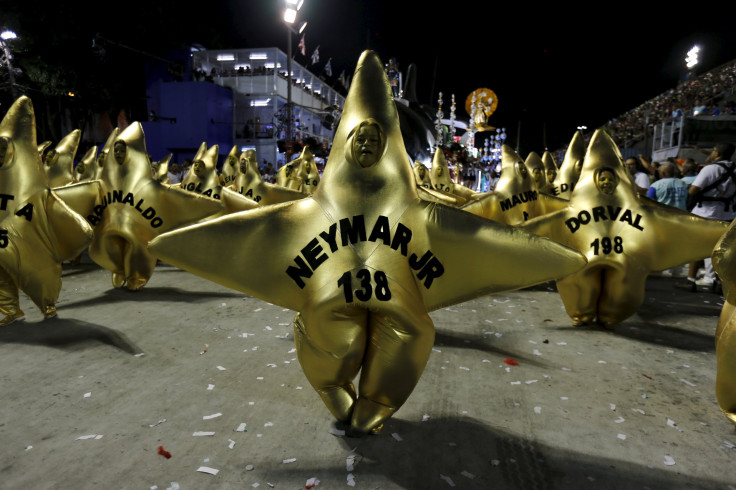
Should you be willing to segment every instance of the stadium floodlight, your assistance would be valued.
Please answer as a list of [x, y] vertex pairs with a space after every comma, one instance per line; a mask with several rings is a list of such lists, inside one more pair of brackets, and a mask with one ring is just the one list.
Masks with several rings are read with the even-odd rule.
[[700, 49], [697, 45], [694, 45], [688, 52], [685, 60], [687, 68], [690, 69], [694, 67], [699, 61], [698, 56]]

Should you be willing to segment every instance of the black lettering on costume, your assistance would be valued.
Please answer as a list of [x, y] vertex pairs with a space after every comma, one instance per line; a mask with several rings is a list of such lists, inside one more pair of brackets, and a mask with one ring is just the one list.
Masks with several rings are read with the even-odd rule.
[[392, 249], [397, 250], [401, 247], [401, 254], [406, 257], [407, 255], [407, 248], [408, 244], [411, 239], [412, 235], [412, 231], [407, 227], [401, 223], [398, 223], [397, 227], [391, 246]]
[[359, 241], [366, 241], [366, 233], [364, 219], [363, 215], [353, 216], [352, 225], [349, 218], [344, 218], [339, 221], [342, 242], [342, 246], [345, 246], [349, 243], [354, 244]]
[[106, 206], [96, 205], [93, 209], [94, 213], [99, 217], [101, 217], [104, 210]]
[[33, 204], [28, 202], [25, 206], [15, 213], [16, 216], [22, 216], [26, 218], [26, 220], [30, 222], [32, 220], [33, 210]]
[[107, 202], [123, 202], [122, 195], [122, 190], [113, 190], [112, 193], [112, 199]]
[[100, 220], [101, 219], [96, 216], [92, 215], [88, 215], [87, 217], [87, 221], [93, 226], [96, 226], [99, 222]]
[[147, 219], [151, 219], [156, 215], [156, 211], [151, 207], [147, 207], [145, 211], [142, 212], [142, 216]]
[[566, 192], [568, 190], [569, 186], [569, 185], [564, 183], [560, 185], [560, 192]]
[[602, 221], [604, 221], [608, 219], [606, 216], [605, 212], [605, 208], [602, 206], [597, 206], [592, 209], [593, 214], [593, 218], [595, 222]]
[[306, 259], [308, 263], [312, 270], [316, 270], [324, 261], [328, 259], [327, 255], [323, 253], [323, 249], [316, 238], [313, 238], [305, 247], [301, 249], [301, 252]]
[[607, 206], [608, 210], [608, 215], [611, 220], [615, 221], [617, 218], [621, 210], [621, 207], [617, 207], [616, 206], [615, 211], [613, 206], [609, 205]]
[[571, 232], [571, 233], [575, 233], [580, 227], [580, 222], [574, 217], [568, 218], [570, 219], [565, 220], [565, 224], [567, 225]]
[[409, 264], [411, 268], [415, 270], [419, 270], [423, 268], [427, 263], [432, 256], [432, 252], [428, 250], [422, 257], [422, 258], [417, 261], [417, 254], [412, 254], [409, 259]]
[[297, 267], [291, 266], [287, 268], [286, 272], [295, 282], [301, 290], [305, 287], [305, 283], [302, 279], [302, 277], [309, 279], [313, 275], [313, 271], [311, 270], [300, 256], [296, 256], [294, 260]]
[[381, 239], [385, 245], [390, 245], [391, 240], [390, 237], [390, 225], [387, 217], [385, 216], [379, 215], [377, 219], [373, 229], [368, 239], [370, 241], [374, 242], [378, 239]]
[[135, 208], [135, 209], [142, 213], [143, 211], [140, 207], [143, 201], [143, 199], [141, 199], [136, 203]]
[[208, 189], [202, 193], [202, 195], [210, 197], [212, 197], [213, 189]]
[[512, 201], [512, 207], [517, 205], [522, 203], [521, 202], [521, 201], [517, 195], [514, 195]]
[[134, 206], [134, 198], [133, 194], [129, 192], [125, 197], [122, 202], [123, 204], [127, 203], [131, 205], [132, 206]]
[[163, 219], [159, 217], [156, 217], [151, 220], [151, 225], [153, 228], [157, 228], [161, 226], [163, 223]]
[[329, 245], [331, 252], [335, 252], [338, 248], [336, 238], [337, 224], [333, 223], [328, 230], [321, 232], [319, 236]]
[[0, 194], [0, 210], [6, 210], [7, 208], [7, 204], [9, 200], [14, 200], [14, 195], [6, 194]]
[[434, 279], [441, 276], [444, 272], [444, 267], [439, 261], [436, 257], [432, 257], [426, 264], [417, 274], [417, 278], [420, 280], [425, 279], [424, 284], [425, 288], [429, 289]]
[[585, 210], [582, 210], [578, 215], [578, 220], [582, 226], [583, 225], [588, 224], [590, 221], [591, 217], [589, 212]]
[[642, 216], [639, 214], [637, 214], [634, 223], [633, 222], [632, 226], [639, 230], [643, 231], [643, 227], [640, 225], [640, 221]]
[[511, 200], [508, 198], [507, 198], [503, 201], [501, 201], [501, 210], [504, 211], [505, 211], [511, 208], [512, 207]]

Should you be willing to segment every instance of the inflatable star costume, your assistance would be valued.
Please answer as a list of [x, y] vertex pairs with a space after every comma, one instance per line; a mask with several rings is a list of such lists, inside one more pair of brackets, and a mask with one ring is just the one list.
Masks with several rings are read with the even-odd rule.
[[[309, 197], [236, 214], [161, 235], [149, 244], [150, 251], [169, 263], [229, 287], [299, 312], [294, 321], [296, 349], [305, 375], [339, 423], [348, 425], [350, 434], [360, 435], [377, 430], [406, 401], [423, 372], [434, 342], [434, 327], [427, 312], [489, 293], [519, 288], [567, 275], [585, 265], [581, 254], [551, 241], [470, 214], [448, 206], [420, 199], [402, 138], [396, 106], [381, 62], [374, 52], [365, 52], [359, 61], [325, 171], [316, 192]], [[360, 383], [357, 391], [352, 381], [360, 373]], [[218, 254], [209, 253], [217, 243]], [[268, 253], [255, 252], [268, 246]]]

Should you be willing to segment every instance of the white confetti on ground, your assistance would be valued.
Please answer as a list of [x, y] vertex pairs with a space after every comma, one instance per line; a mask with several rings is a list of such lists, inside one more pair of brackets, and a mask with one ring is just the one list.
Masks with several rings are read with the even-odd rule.
[[296, 458], [290, 458], [282, 461], [283, 464], [288, 464], [292, 463], [296, 461]]
[[84, 398], [88, 398], [91, 397], [91, 392], [88, 392], [83, 395]]
[[610, 409], [613, 411], [617, 410], [616, 409], [616, 404], [611, 403], [610, 405]]
[[473, 479], [475, 478], [475, 475], [467, 471], [462, 471], [461, 474], [462, 475], [466, 477], [466, 478]]
[[229, 443], [228, 447], [230, 448], [228, 449], [233, 449], [234, 445], [235, 445], [235, 441], [231, 439], [228, 439]]
[[354, 475], [351, 473], [350, 472], [347, 476], [347, 482], [346, 482], [348, 486], [353, 487], [355, 486], [355, 482]]
[[540, 351], [536, 349], [534, 349], [533, 354], [539, 356], [541, 356], [542, 355]]
[[314, 477], [312, 477], [308, 479], [305, 484], [305, 488], [312, 488], [319, 485], [320, 481], [316, 478]]
[[399, 434], [397, 433], [392, 433], [392, 437], [397, 441], [401, 442], [403, 440]]
[[246, 423], [242, 423], [234, 430], [237, 432], [245, 432], [246, 428]]
[[222, 366], [217, 366], [217, 369], [221, 371], [227, 370], [226, 369], [226, 368]]
[[462, 366], [461, 366], [458, 368], [462, 370], [469, 371], [470, 369], [470, 368]]
[[214, 414], [203, 416], [203, 420], [208, 420], [220, 417], [221, 415], [222, 417], [222, 413], [216, 413]]
[[534, 412], [537, 414], [541, 414], [542, 409], [543, 408], [539, 406], [535, 406], [534, 408]]
[[622, 440], [626, 440], [627, 436], [624, 434], [619, 433], [617, 436], [618, 438]]
[[524, 383], [529, 384], [530, 384], [538, 382], [538, 380], [534, 379], [532, 380], [528, 380]]
[[214, 384], [208, 384], [207, 390], [210, 391], [208, 390], [213, 390], [215, 386]]
[[77, 437], [75, 440], [88, 440], [93, 439], [97, 440], [102, 438], [104, 436], [102, 435], [91, 434], [89, 435], [85, 435]]
[[509, 383], [512, 385], [520, 385], [521, 383], [521, 381], [513, 381]]
[[211, 431], [197, 431], [193, 433], [193, 436], [198, 437], [211, 436], [215, 435], [215, 432]]
[[671, 466], [676, 464], [674, 459], [670, 456], [669, 455], [665, 455], [664, 458], [664, 464], [668, 466]]
[[425, 413], [422, 417], [422, 421], [425, 422], [429, 420], [430, 419], [430, 415], [426, 414]]
[[684, 379], [681, 379], [679, 380], [689, 386], [693, 387], [698, 386], [689, 381]]
[[617, 417], [619, 418], [614, 421], [616, 423], [621, 423], [625, 421], [626, 420], [622, 417]]
[[202, 466], [197, 469], [198, 473], [199, 472], [205, 473], [213, 475], [217, 475], [219, 473], [219, 469], [217, 469], [205, 466]]
[[455, 487], [455, 485], [453, 481], [450, 477], [440, 474], [440, 478], [446, 482], [450, 487]]

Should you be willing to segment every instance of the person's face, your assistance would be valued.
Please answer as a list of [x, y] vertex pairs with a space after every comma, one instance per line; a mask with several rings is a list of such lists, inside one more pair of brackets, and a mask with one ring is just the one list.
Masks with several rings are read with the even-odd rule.
[[633, 175], [635, 174], [637, 169], [636, 162], [635, 160], [631, 159], [627, 159], [625, 163], [627, 170], [628, 168], [629, 173]]
[[612, 172], [608, 171], [603, 171], [598, 174], [597, 184], [602, 193], [609, 195], [614, 193], [617, 183], [616, 177]]
[[241, 173], [246, 173], [248, 169], [248, 160], [246, 156], [242, 155], [240, 158], [240, 169]]
[[353, 143], [353, 154], [358, 162], [363, 168], [367, 168], [375, 164], [380, 158], [379, 152], [380, 148], [380, 136], [376, 127], [372, 125], [368, 125], [360, 128], [354, 138]]
[[231, 167], [235, 167], [236, 166], [237, 160], [234, 156], [229, 156], [228, 159], [228, 163]]
[[0, 167], [4, 166], [6, 161], [10, 161], [12, 157], [12, 148], [9, 141], [6, 137], [0, 137]]
[[426, 169], [423, 167], [419, 167], [418, 171], [419, 177], [422, 180], [426, 179], [425, 178], [426, 173]]
[[547, 179], [548, 183], [553, 183], [556, 177], [557, 173], [555, 169], [549, 169], [546, 171]]
[[55, 164], [58, 158], [57, 152], [54, 150], [50, 150], [46, 155], [46, 160], [45, 158], [46, 164], [47, 166], [51, 166]]
[[521, 162], [517, 162], [515, 165], [517, 172], [521, 178], [526, 179], [528, 175], [528, 172], [526, 166]]
[[123, 164], [126, 156], [127, 148], [126, 142], [119, 141], [114, 144], [114, 149], [113, 147], [115, 161], [119, 164]]
[[192, 167], [194, 175], [198, 177], [202, 176], [202, 174], [204, 174], [205, 169], [205, 165], [203, 161], [199, 160], [198, 160], [194, 162]]
[[534, 168], [532, 171], [533, 180], [534, 179], [538, 186], [540, 186], [544, 185], [543, 178], [544, 180], [544, 174], [541, 168]]
[[82, 174], [84, 173], [86, 168], [85, 164], [80, 162], [80, 163], [77, 164], [76, 168], [78, 173]]

